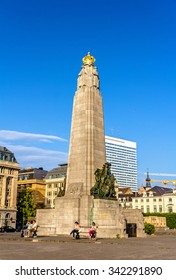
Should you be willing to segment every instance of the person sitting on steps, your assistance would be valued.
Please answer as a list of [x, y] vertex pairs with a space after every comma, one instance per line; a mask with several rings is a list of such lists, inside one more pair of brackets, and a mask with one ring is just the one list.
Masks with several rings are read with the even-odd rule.
[[92, 239], [96, 239], [96, 226], [95, 222], [92, 222], [92, 226], [89, 231], [89, 238]]
[[34, 236], [38, 236], [36, 235], [37, 229], [37, 225], [36, 220], [33, 220], [31, 228], [28, 230], [28, 236], [29, 238], [32, 232]]
[[70, 233], [71, 236], [72, 234], [74, 240], [78, 235], [80, 230], [79, 222], [76, 221], [75, 223], [75, 227], [74, 228]]
[[24, 231], [24, 237], [27, 237], [28, 236], [28, 232], [32, 226], [32, 224], [29, 220], [26, 225], [26, 229]]

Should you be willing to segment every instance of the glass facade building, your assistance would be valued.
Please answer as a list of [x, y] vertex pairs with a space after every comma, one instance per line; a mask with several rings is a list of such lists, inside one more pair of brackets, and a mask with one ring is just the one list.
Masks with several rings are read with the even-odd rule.
[[130, 187], [132, 191], [137, 191], [137, 159], [136, 146], [136, 142], [129, 141], [121, 139], [105, 136], [106, 154], [106, 161], [110, 163], [111, 163], [111, 171], [114, 175], [116, 179], [119, 186], [120, 187]]

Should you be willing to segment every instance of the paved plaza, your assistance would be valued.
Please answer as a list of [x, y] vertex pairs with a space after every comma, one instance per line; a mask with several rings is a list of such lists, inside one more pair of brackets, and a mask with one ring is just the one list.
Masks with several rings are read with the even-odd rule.
[[176, 260], [176, 235], [158, 236], [153, 236], [142, 238], [114, 239], [99, 239], [96, 241], [89, 241], [86, 237], [79, 240], [72, 240], [69, 236], [45, 237], [38, 237], [37, 239], [27, 238], [20, 238], [20, 233], [0, 233], [0, 259], [3, 260], [75, 260], [92, 260], [96, 259], [103, 260], [162, 260]]

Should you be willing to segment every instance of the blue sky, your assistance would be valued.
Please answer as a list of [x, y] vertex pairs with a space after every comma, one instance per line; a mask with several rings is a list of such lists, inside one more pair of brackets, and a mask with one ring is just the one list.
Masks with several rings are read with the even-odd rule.
[[82, 63], [82, 57], [86, 55], [89, 50], [95, 58], [101, 82], [101, 90], [104, 104], [105, 126], [105, 134], [111, 136], [137, 142], [138, 168], [139, 184], [143, 183], [145, 178], [144, 174], [148, 168], [150, 172], [176, 174], [176, 160], [175, 140], [176, 136], [176, 106], [176, 0], [125, 0], [121, 1], [107, 0], [74, 1], [40, 0], [32, 0], [28, 1], [18, 0], [0, 0], [0, 140], [0, 144], [5, 146], [14, 152], [21, 167], [31, 166], [36, 167], [42, 166], [47, 170], [56, 167], [58, 163], [67, 162], [73, 97], [76, 89], [77, 79]]

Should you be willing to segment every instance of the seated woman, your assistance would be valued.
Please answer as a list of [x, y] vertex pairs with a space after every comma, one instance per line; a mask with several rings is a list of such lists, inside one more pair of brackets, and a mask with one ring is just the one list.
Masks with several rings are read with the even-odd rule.
[[90, 230], [89, 231], [89, 237], [90, 239], [94, 238], [95, 240], [96, 236], [96, 226], [95, 222], [92, 222], [92, 226]]
[[73, 237], [74, 240], [75, 238], [78, 234], [80, 229], [79, 223], [76, 221], [75, 223], [75, 227], [74, 228], [71, 232], [70, 235], [74, 236]]
[[32, 223], [28, 221], [26, 225], [26, 227], [24, 231], [24, 237], [27, 237], [28, 236], [28, 232], [32, 226]]
[[28, 236], [29, 238], [32, 232], [36, 237], [37, 228], [37, 225], [36, 220], [33, 220], [31, 228], [28, 230]]

